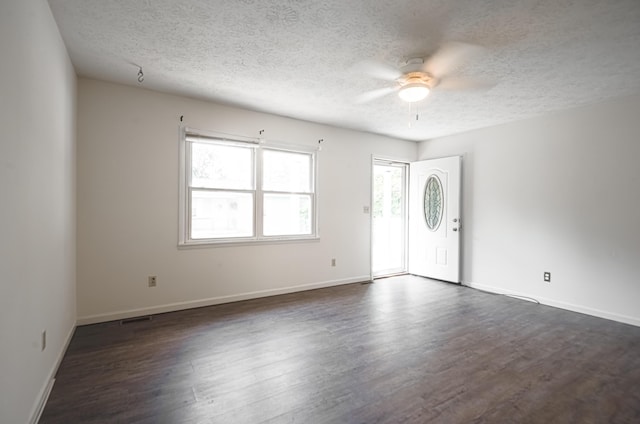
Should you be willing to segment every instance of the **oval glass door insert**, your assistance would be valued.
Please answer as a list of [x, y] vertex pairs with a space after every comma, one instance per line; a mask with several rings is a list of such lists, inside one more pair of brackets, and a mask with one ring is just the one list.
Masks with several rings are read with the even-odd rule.
[[444, 195], [440, 179], [435, 174], [431, 174], [426, 181], [424, 191], [424, 214], [427, 227], [432, 231], [436, 231], [441, 223], [443, 212]]

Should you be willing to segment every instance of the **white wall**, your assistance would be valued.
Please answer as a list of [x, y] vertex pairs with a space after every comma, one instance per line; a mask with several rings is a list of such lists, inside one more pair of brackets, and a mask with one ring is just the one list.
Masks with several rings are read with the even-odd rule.
[[[78, 323], [94, 322], [314, 287], [369, 279], [369, 215], [363, 212], [363, 206], [369, 205], [371, 154], [377, 154], [415, 160], [417, 144], [184, 98], [133, 87], [80, 78], [78, 103]], [[319, 158], [319, 201], [320, 241], [282, 244], [178, 249], [178, 127], [181, 114], [187, 125], [195, 128], [256, 137], [262, 128], [267, 139], [314, 145], [324, 138]], [[157, 288], [147, 288], [148, 275], [158, 275]], [[337, 267], [330, 267], [331, 258], [337, 258]]]
[[[76, 77], [47, 3], [43, 0], [10, 0], [0, 2], [0, 162], [0, 382], [0, 423], [26, 423], [32, 418], [75, 326], [75, 116]], [[47, 348], [41, 352], [41, 333], [47, 330]]]
[[[526, 295], [552, 305], [640, 325], [640, 188], [640, 95], [548, 115], [534, 119], [470, 132], [420, 143], [418, 156], [422, 159], [451, 155], [463, 155], [463, 196], [464, 258], [463, 279], [468, 284], [497, 291]], [[543, 282], [543, 271], [551, 271], [552, 283]]]

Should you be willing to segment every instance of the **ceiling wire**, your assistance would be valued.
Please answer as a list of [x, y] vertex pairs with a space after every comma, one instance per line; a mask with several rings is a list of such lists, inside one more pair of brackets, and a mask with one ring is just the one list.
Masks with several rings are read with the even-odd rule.
[[137, 75], [137, 80], [140, 84], [141, 83], [144, 81], [144, 74], [142, 68], [143, 67], [139, 67], [139, 71]]

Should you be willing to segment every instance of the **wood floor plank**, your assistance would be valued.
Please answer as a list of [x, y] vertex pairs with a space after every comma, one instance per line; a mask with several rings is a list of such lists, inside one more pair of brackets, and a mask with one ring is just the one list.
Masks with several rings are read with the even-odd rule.
[[412, 276], [401, 276], [364, 284], [355, 284], [158, 315], [151, 320], [121, 325], [116, 322], [78, 327], [61, 365], [40, 423], [183, 423], [188, 424], [235, 423], [510, 423], [640, 423], [640, 328]]

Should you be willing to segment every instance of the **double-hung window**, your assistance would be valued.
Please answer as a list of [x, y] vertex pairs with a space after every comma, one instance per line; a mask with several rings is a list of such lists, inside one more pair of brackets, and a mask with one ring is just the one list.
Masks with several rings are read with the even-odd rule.
[[181, 148], [182, 165], [180, 245], [303, 239], [317, 238], [316, 199], [316, 151], [305, 147], [285, 146], [269, 143], [259, 143], [255, 140], [231, 139], [201, 134], [188, 129], [183, 132]]

